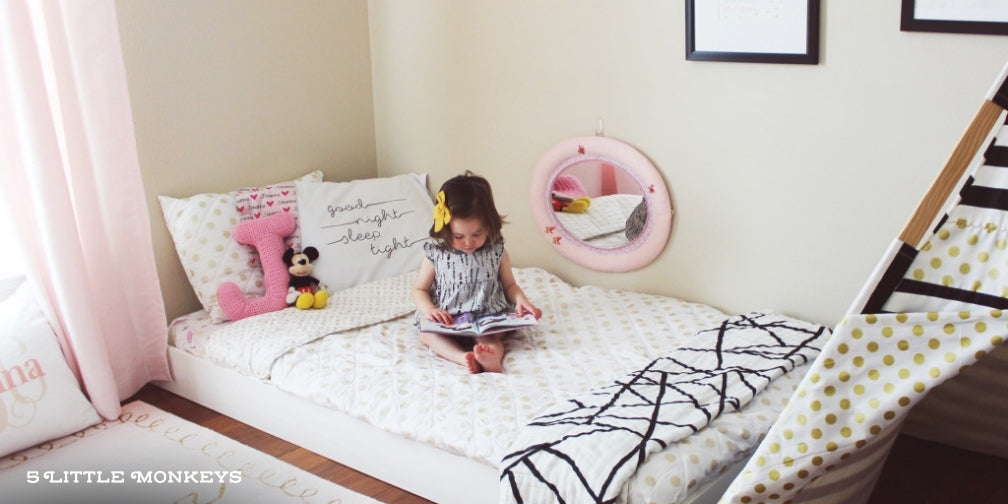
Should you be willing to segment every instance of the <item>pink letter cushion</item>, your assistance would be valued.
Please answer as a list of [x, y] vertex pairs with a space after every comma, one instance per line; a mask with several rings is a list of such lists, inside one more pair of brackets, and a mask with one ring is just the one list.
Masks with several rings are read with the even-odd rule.
[[[260, 219], [282, 212], [289, 213], [293, 216], [296, 224], [298, 220], [297, 213], [297, 205], [296, 186], [294, 181], [289, 181], [258, 188], [243, 188], [233, 192], [236, 208], [242, 222]], [[295, 230], [284, 240], [285, 248], [292, 248], [296, 250], [301, 250], [299, 229], [295, 225]], [[250, 251], [250, 264], [255, 264], [259, 261], [258, 254], [254, 251]]]
[[284, 211], [264, 218], [239, 223], [235, 228], [233, 235], [239, 243], [252, 245], [257, 249], [263, 270], [265, 285], [265, 294], [260, 298], [246, 299], [238, 286], [230, 281], [220, 285], [217, 296], [219, 305], [230, 320], [234, 321], [254, 315], [280, 310], [287, 307], [286, 297], [289, 281], [289, 274], [282, 258], [285, 248], [284, 239], [294, 231], [296, 224], [293, 216]]
[[4, 455], [79, 431], [101, 421], [100, 417], [81, 391], [80, 386], [67, 365], [54, 333], [27, 286], [23, 284], [16, 292], [0, 303], [0, 413], [0, 455]]
[[[247, 193], [252, 194], [266, 188], [247, 188], [225, 193], [203, 193], [184, 198], [159, 196], [165, 222], [173, 240], [181, 265], [198, 299], [214, 323], [219, 323], [227, 320], [217, 300], [217, 291], [223, 282], [232, 282], [239, 286], [246, 297], [263, 296], [265, 289], [265, 281], [257, 256], [253, 258], [252, 247], [236, 242], [232, 234], [234, 227], [243, 220], [254, 220], [254, 214], [249, 218], [239, 211], [235, 195]], [[298, 179], [302, 181], [322, 181], [322, 172], [317, 170]], [[269, 186], [274, 188], [294, 183], [290, 181], [274, 183]]]

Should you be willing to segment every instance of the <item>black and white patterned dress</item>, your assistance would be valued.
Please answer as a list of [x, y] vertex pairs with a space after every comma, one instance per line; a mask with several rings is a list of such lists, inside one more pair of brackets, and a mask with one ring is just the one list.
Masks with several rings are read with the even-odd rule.
[[471, 254], [452, 249], [443, 249], [429, 242], [424, 244], [424, 254], [434, 265], [435, 277], [431, 290], [431, 298], [436, 306], [447, 311], [454, 317], [463, 313], [470, 312], [477, 316], [508, 311], [512, 309], [506, 297], [499, 279], [500, 262], [504, 252], [504, 242], [491, 245], [486, 245]]

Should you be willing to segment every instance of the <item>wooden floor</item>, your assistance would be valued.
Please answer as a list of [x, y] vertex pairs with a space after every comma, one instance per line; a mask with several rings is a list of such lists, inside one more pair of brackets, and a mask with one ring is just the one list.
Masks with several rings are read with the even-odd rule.
[[1008, 459], [958, 449], [939, 443], [931, 442], [908, 436], [899, 436], [886, 462], [881, 478], [874, 491], [868, 504], [912, 503], [919, 504], [1008, 504]]
[[[911, 502], [917, 504], [959, 504], [1008, 503], [1008, 460], [961, 450], [907, 436], [899, 436], [868, 504], [885, 504]], [[149, 384], [128, 401], [141, 400], [170, 413], [225, 435], [324, 478], [388, 504], [422, 504], [431, 502], [275, 437]]]

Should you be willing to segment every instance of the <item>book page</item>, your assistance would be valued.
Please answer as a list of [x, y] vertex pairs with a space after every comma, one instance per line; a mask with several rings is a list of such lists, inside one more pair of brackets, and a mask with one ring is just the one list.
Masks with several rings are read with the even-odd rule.
[[455, 317], [452, 325], [445, 325], [425, 319], [421, 320], [420, 331], [466, 336], [475, 336], [507, 331], [523, 327], [536, 325], [537, 321], [531, 313], [520, 316], [515, 313], [492, 314], [474, 319], [471, 313], [464, 313]]
[[484, 316], [477, 320], [478, 331], [485, 334], [489, 331], [496, 328], [515, 328], [536, 325], [537, 321], [533, 314], [527, 314], [520, 316], [516, 313], [504, 313]]

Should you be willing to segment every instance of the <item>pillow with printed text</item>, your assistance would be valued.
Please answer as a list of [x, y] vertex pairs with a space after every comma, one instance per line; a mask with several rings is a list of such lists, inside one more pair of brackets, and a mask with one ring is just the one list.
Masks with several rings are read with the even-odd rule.
[[320, 254], [314, 265], [312, 274], [330, 291], [337, 291], [371, 281], [385, 278], [417, 269], [423, 257], [422, 243], [429, 239], [428, 233], [432, 223], [433, 202], [426, 186], [426, 174], [404, 174], [391, 177], [355, 180], [348, 182], [298, 182], [297, 187], [298, 211], [300, 222], [302, 246], [314, 246]]
[[0, 304], [0, 394], [0, 407], [5, 413], [0, 419], [0, 455], [4, 455], [73, 433], [100, 422], [100, 417], [82, 392], [64, 357], [54, 332], [25, 283]]

